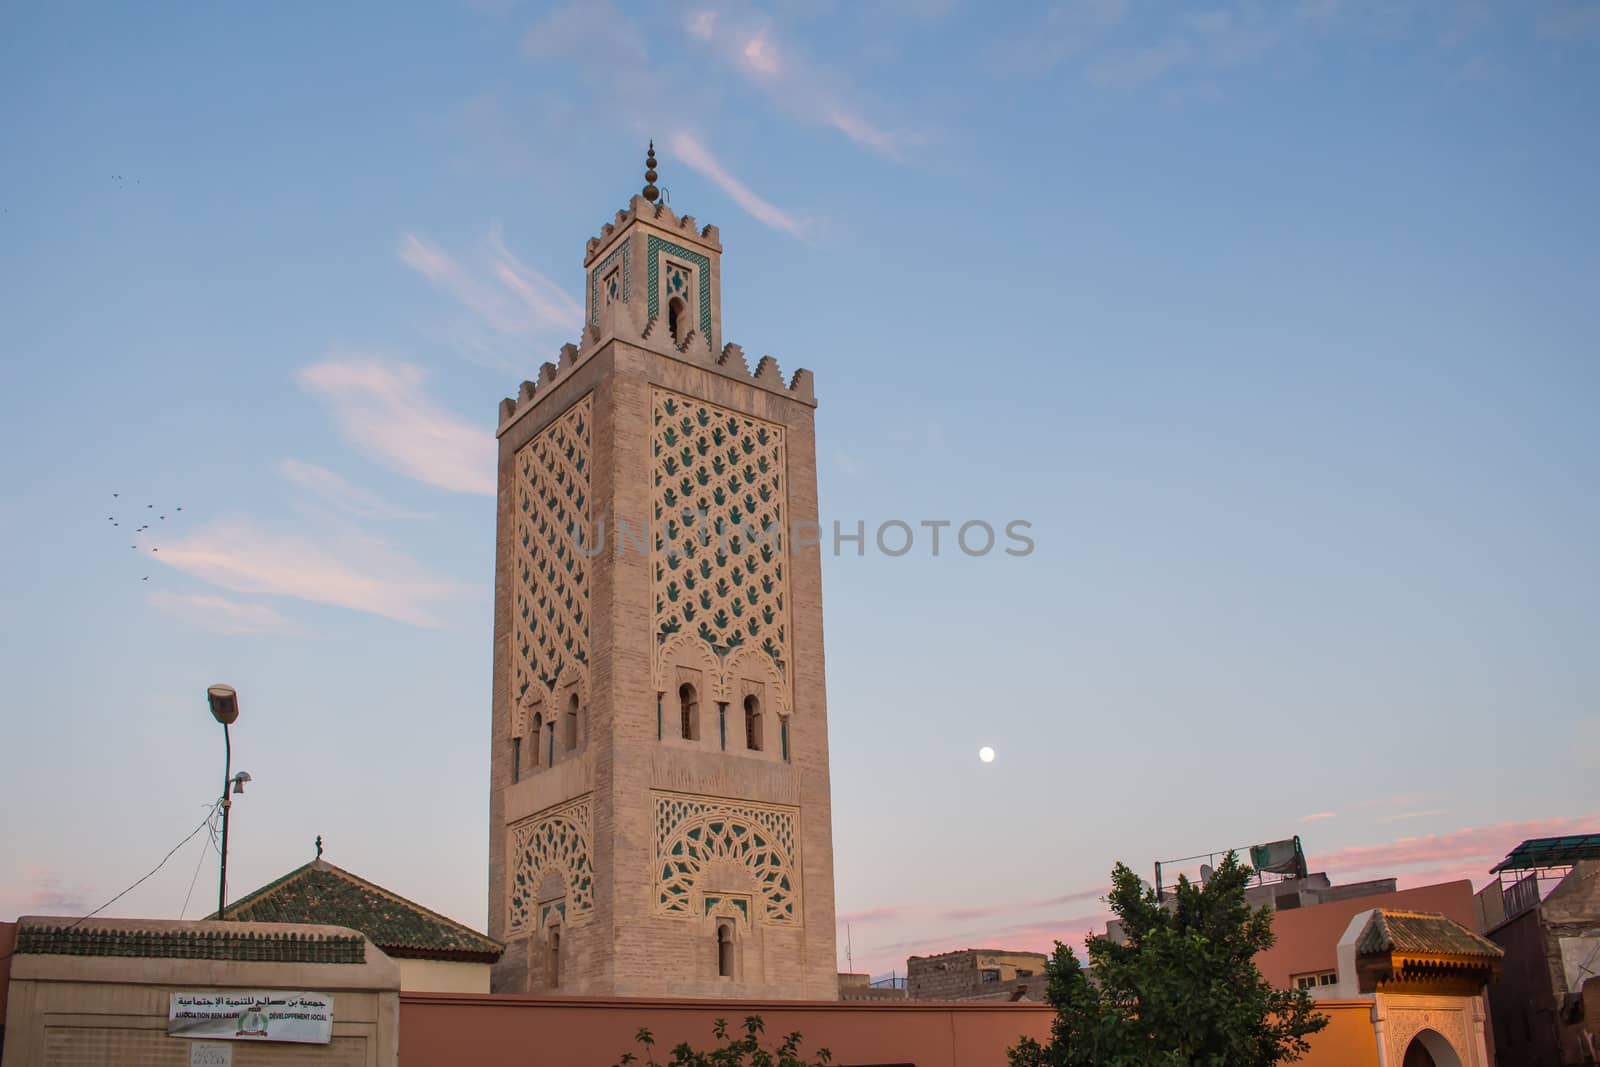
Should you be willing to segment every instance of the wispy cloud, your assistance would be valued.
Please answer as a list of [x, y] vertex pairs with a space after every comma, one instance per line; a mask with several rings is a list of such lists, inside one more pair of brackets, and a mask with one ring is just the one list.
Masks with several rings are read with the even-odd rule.
[[298, 371], [298, 384], [325, 403], [346, 443], [392, 469], [429, 485], [458, 492], [493, 495], [495, 491], [495, 444], [490, 432], [443, 409], [425, 390], [426, 374], [421, 368], [369, 354], [344, 352]]
[[1318, 812], [1308, 814], [1302, 817], [1302, 822], [1310, 822], [1337, 818], [1338, 812], [1328, 812]]
[[837, 915], [842, 948], [846, 927], [853, 928], [856, 967], [876, 972], [902, 968], [907, 954], [924, 955], [967, 947], [991, 945], [1049, 953], [1056, 939], [1080, 946], [1086, 933], [1102, 932], [1110, 912], [1068, 913], [1063, 917], [1048, 914], [1066, 907], [1104, 899], [1110, 886], [1101, 885], [1040, 898], [1000, 900], [967, 906], [943, 907], [910, 904], [873, 907]]
[[433, 575], [416, 560], [383, 540], [347, 526], [318, 541], [295, 529], [268, 529], [247, 518], [218, 519], [163, 547], [160, 562], [224, 589], [243, 594], [282, 596], [360, 611], [416, 626], [438, 625], [437, 610], [444, 604], [466, 595], [468, 586]]
[[290, 620], [268, 606], [235, 601], [216, 594], [179, 594], [157, 590], [147, 597], [148, 603], [164, 613], [211, 632], [235, 635], [254, 634], [285, 629]]
[[1537, 30], [1542, 37], [1569, 40], [1577, 40], [1591, 37], [1600, 36], [1600, 4], [1590, 0], [1563, 0], [1559, 3], [1547, 4], [1537, 17]]
[[490, 352], [496, 356], [490, 362], [500, 365], [509, 357], [497, 354], [502, 342], [514, 342], [520, 347], [533, 340], [554, 344], [575, 335], [582, 325], [583, 305], [547, 276], [529, 266], [511, 251], [498, 224], [493, 224], [467, 257], [457, 257], [426, 238], [411, 232], [403, 236], [397, 250], [398, 258], [439, 290], [456, 299], [467, 318], [456, 326], [456, 343], [468, 356]]
[[[1516, 23], [1551, 45], [1600, 39], [1600, 5], [1590, 0], [1551, 0], [1529, 4], [1426, 3], [1409, 0], [1345, 2], [1341, 0], [1301, 0], [1297, 3], [1263, 4], [1245, 0], [1220, 0], [1199, 10], [1189, 5], [1132, 5], [1126, 0], [1058, 0], [1021, 33], [990, 48], [991, 64], [1008, 73], [1038, 75], [1064, 66], [1074, 71], [1092, 88], [1105, 92], [1129, 92], [1158, 83], [1177, 83], [1165, 90], [1168, 100], [1222, 100], [1228, 95], [1214, 81], [1224, 71], [1242, 68], [1276, 52], [1307, 47], [1334, 36], [1391, 42], [1410, 41], [1451, 55], [1474, 40], [1510, 36]], [[1480, 75], [1492, 62], [1481, 56], [1450, 62], [1460, 77]]]
[[1443, 815], [1447, 813], [1447, 809], [1426, 809], [1393, 813], [1381, 817], [1377, 820], [1382, 823], [1389, 823]]
[[1491, 867], [1520, 842], [1530, 838], [1592, 832], [1600, 828], [1600, 814], [1575, 817], [1561, 817], [1466, 828], [1448, 833], [1405, 837], [1381, 844], [1353, 847], [1317, 854], [1317, 865], [1331, 872], [1380, 875], [1421, 868], [1479, 869], [1483, 878]]
[[281, 477], [326, 503], [354, 517], [379, 520], [384, 520], [421, 517], [421, 513], [406, 511], [391, 504], [377, 494], [355, 485], [336, 473], [318, 465], [290, 458], [279, 461], [277, 469]]
[[681, 131], [672, 137], [670, 146], [676, 157], [717, 185], [754, 218], [768, 226], [805, 240], [804, 226], [798, 219], [757, 194], [725, 168], [696, 136]]
[[747, 13], [701, 7], [689, 13], [684, 22], [686, 32], [768, 97], [772, 103], [802, 120], [834, 128], [859, 146], [893, 159], [924, 140], [921, 135], [905, 130], [895, 130], [869, 117], [844, 75], [810, 59], [794, 44], [783, 41], [770, 21]]
[[95, 906], [89, 899], [89, 891], [82, 886], [70, 883], [58, 869], [46, 865], [23, 863], [14, 869], [14, 874], [0, 890], [0, 920], [11, 921], [21, 916], [30, 914], [63, 916], [84, 914]]
[[1067, 59], [1087, 53], [1127, 17], [1128, 0], [1064, 0], [1049, 8], [1042, 20], [1031, 27], [1027, 34], [997, 43], [990, 51], [991, 64], [1004, 72], [1025, 75], [1039, 74], [1052, 69]]
[[1104, 89], [1132, 89], [1151, 82], [1187, 60], [1190, 54], [1189, 47], [1184, 41], [1175, 39], [1160, 42], [1150, 46], [1131, 50], [1090, 65], [1084, 73], [1085, 80], [1094, 87]]

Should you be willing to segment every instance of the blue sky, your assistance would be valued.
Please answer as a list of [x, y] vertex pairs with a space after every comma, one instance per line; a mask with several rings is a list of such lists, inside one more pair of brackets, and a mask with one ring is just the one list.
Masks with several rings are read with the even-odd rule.
[[[837, 885], [858, 969], [902, 966], [905, 954], [984, 942], [1033, 947], [1089, 928], [1108, 869], [1295, 834], [1335, 876], [1476, 877], [1521, 836], [1600, 826], [1600, 493], [1600, 208], [1600, 3], [1595, 0], [980, 4], [962, 0], [549, 6], [484, 0], [430, 5], [6, 5], [0, 19], [0, 344], [10, 388], [0, 429], [3, 730], [0, 759], [0, 916], [92, 908], [142, 874], [201, 819], [220, 777], [221, 740], [203, 701], [213, 680], [240, 688], [235, 764], [256, 779], [235, 810], [231, 884], [242, 893], [310, 858], [319, 832], [333, 861], [468, 922], [484, 923], [495, 406], [578, 330], [584, 243], [639, 187], [644, 140], [655, 138], [674, 207], [722, 227], [725, 338], [815, 373], [824, 521], [1029, 520], [1038, 549], [1026, 558], [845, 553], [824, 563]], [[202, 834], [113, 911], [169, 917], [208, 908], [216, 874]]]

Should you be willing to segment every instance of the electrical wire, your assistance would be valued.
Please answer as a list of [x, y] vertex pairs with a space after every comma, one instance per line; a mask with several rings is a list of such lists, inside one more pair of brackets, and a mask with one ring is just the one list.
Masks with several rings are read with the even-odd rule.
[[200, 870], [209, 852], [216, 850], [216, 831], [215, 822], [218, 805], [214, 804], [210, 813], [207, 818], [206, 825], [208, 833], [209, 847], [202, 847], [196, 865], [185, 899], [184, 905], [180, 911], [180, 921], [185, 917]]
[[[153, 876], [188, 842], [207, 826], [220, 808], [222, 800], [214, 802], [206, 817], [182, 840], [170, 850], [156, 866], [98, 908], [79, 918], [65, 928], [69, 930], [74, 928], [103, 911]], [[0, 957], [0, 962], [9, 959], [16, 954], [15, 950]]]

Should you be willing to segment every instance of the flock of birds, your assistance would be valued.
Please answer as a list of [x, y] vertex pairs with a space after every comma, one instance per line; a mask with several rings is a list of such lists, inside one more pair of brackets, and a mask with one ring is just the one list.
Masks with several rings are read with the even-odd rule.
[[[136, 551], [141, 550], [141, 535], [154, 528], [148, 520], [150, 516], [146, 514], [144, 523], [132, 529], [132, 535], [136, 541], [129, 547]], [[107, 520], [114, 527], [120, 528], [122, 520], [116, 515], [108, 515]], [[166, 521], [167, 515], [163, 512], [158, 512], [155, 516], [158, 524]], [[150, 543], [149, 548], [150, 553], [159, 553], [159, 546]], [[156, 505], [152, 503], [146, 505], [146, 512], [156, 512]], [[174, 515], [183, 511], [182, 506], [178, 506], [173, 509]], [[120, 494], [115, 491], [111, 494], [115, 500], [120, 500]], [[146, 582], [150, 580], [150, 576], [146, 574], [140, 580]]]

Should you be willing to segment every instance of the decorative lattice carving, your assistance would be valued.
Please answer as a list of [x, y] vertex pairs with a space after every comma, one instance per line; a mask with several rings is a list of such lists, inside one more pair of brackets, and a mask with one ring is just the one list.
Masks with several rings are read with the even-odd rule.
[[[631, 301], [631, 240], [625, 239], [618, 248], [614, 250], [590, 272], [590, 322], [598, 326], [602, 306], [609, 306], [620, 301], [625, 303]], [[620, 292], [602, 291], [602, 284], [608, 282], [608, 274], [621, 262], [616, 281], [620, 287]]]
[[1466, 1065], [1478, 1062], [1478, 1055], [1472, 1048], [1472, 1039], [1466, 1008], [1469, 1001], [1465, 998], [1440, 997], [1401, 1001], [1391, 997], [1380, 997], [1385, 1015], [1385, 1041], [1387, 1060], [1390, 1064], [1401, 1064], [1412, 1041], [1425, 1031], [1434, 1031], [1450, 1044]]
[[516, 453], [512, 492], [513, 540], [512, 699], [517, 706], [532, 695], [553, 691], [559, 683], [576, 677], [586, 694], [589, 639], [587, 560], [581, 547], [591, 543], [590, 511], [591, 399], [587, 395]]
[[[553, 874], [564, 895], [560, 912], [564, 919], [569, 913], [575, 917], [590, 910], [593, 905], [593, 871], [591, 861], [591, 808], [588, 796], [517, 822], [508, 828], [509, 911], [508, 930], [513, 933], [527, 929], [541, 903], [541, 891]], [[542, 923], [547, 919], [548, 906], [537, 912]]]
[[647, 238], [647, 312], [650, 319], [658, 318], [663, 300], [660, 282], [662, 252], [670, 255], [697, 269], [698, 276], [699, 332], [709, 345], [712, 333], [711, 324], [711, 282], [710, 261], [707, 256], [650, 234]]
[[713, 699], [730, 700], [740, 672], [767, 683], [780, 709], [788, 709], [787, 519], [784, 428], [658, 388], [653, 393], [653, 509], [651, 522], [655, 605], [656, 673], [658, 691], [676, 692], [673, 666], [690, 666], [707, 671]]
[[763, 923], [788, 924], [796, 922], [799, 881], [794, 859], [796, 813], [794, 809], [723, 801], [673, 794], [656, 794], [655, 862], [657, 871], [657, 907], [669, 915], [694, 916], [697, 908], [694, 899], [702, 873], [712, 864], [729, 862], [743, 867], [750, 874], [761, 902], [757, 911]]

